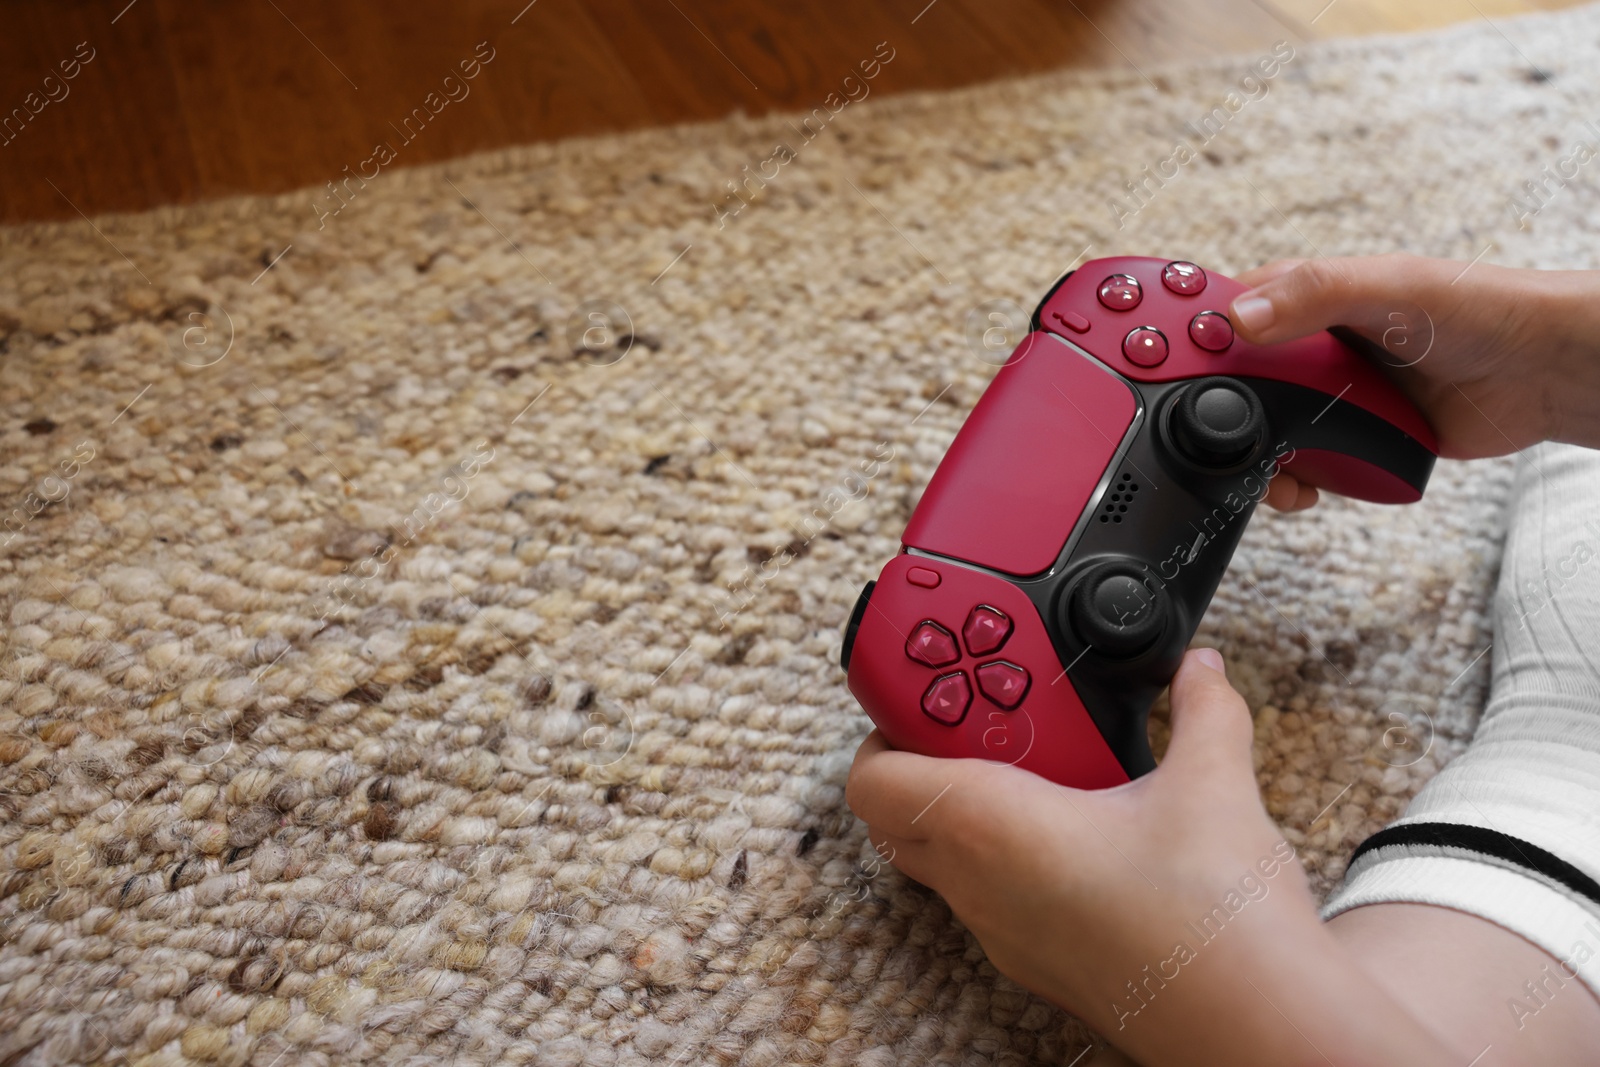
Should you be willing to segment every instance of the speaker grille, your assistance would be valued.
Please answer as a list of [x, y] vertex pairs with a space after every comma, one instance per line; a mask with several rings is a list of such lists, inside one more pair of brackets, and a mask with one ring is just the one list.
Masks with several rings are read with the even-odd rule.
[[1117, 481], [1109, 486], [1099, 516], [1099, 522], [1120, 524], [1128, 512], [1140, 487], [1131, 474], [1123, 473]]

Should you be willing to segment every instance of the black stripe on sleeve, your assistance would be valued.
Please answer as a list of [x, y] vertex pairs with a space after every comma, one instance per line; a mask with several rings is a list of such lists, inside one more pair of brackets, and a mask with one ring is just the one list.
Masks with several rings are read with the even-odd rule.
[[1530, 843], [1495, 830], [1470, 825], [1450, 823], [1416, 823], [1389, 827], [1371, 836], [1357, 848], [1351, 858], [1351, 865], [1367, 853], [1390, 847], [1423, 847], [1482, 855], [1538, 874], [1600, 905], [1600, 884], [1577, 867], [1555, 855]]

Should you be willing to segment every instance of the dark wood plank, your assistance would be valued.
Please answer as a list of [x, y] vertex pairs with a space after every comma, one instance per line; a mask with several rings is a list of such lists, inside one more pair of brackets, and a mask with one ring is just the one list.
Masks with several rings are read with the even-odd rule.
[[[64, 99], [45, 107], [15, 140], [0, 145], [0, 223], [138, 209], [244, 192], [275, 192], [339, 179], [386, 141], [396, 149], [395, 166], [408, 166], [501, 146], [659, 124], [816, 107], [884, 41], [896, 56], [870, 85], [873, 94], [945, 88], [1063, 67], [1138, 68], [1264, 50], [1274, 41], [1325, 34], [1384, 31], [1570, 4], [1579, 0], [1421, 0], [1415, 5], [1346, 0], [1311, 27], [1325, 0], [912, 0], [801, 1], [780, 5], [747, 0], [467, 0], [452, 4], [335, 5], [305, 0], [13, 0], [0, 9], [0, 109], [14, 108], [84, 40], [96, 51]], [[469, 95], [446, 106], [410, 141], [394, 130], [484, 40], [496, 56], [468, 86]]]
[[47, 76], [62, 77], [60, 65], [85, 41], [94, 55], [66, 85], [66, 98], [46, 106], [16, 139], [0, 146], [0, 221], [77, 217], [75, 206], [89, 213], [138, 209], [162, 203], [192, 200], [204, 195], [182, 109], [175, 107], [174, 66], [158, 26], [125, 18], [111, 25], [116, 10], [83, 3], [20, 3], [6, 7], [0, 15], [0, 105], [8, 113], [41, 88]]

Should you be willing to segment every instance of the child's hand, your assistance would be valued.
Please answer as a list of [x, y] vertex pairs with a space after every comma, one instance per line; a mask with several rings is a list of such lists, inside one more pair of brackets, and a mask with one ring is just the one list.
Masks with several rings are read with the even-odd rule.
[[[1600, 446], [1600, 363], [1595, 357], [1600, 331], [1600, 273], [1523, 270], [1402, 255], [1277, 261], [1237, 276], [1252, 288], [1233, 300], [1229, 314], [1242, 338], [1265, 345], [1297, 338], [1334, 325], [1347, 326], [1388, 353], [1379, 365], [1415, 400], [1438, 435], [1444, 457], [1475, 458], [1507, 454], [1548, 439]], [[1268, 495], [1268, 503], [1290, 511], [1307, 505], [1305, 489], [1281, 474]]]
[[849, 778], [847, 798], [881, 853], [906, 874], [939, 892], [982, 944], [995, 966], [1023, 985], [1077, 1014], [1147, 1067], [1167, 1063], [1321, 1063], [1323, 1053], [1339, 1064], [1446, 1063], [1441, 1045], [1380, 994], [1321, 926], [1301, 868], [1260, 802], [1252, 767], [1252, 723], [1244, 702], [1228, 684], [1217, 652], [1189, 652], [1172, 685], [1172, 739], [1159, 769], [1128, 785], [1101, 791], [1067, 790], [1021, 769], [977, 760], [943, 760], [890, 750], [876, 732], [863, 744]]

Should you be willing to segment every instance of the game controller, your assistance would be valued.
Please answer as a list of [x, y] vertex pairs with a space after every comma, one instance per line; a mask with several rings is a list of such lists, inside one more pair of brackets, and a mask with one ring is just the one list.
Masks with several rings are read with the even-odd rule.
[[1355, 347], [1361, 339], [1327, 332], [1270, 347], [1237, 338], [1225, 309], [1245, 286], [1188, 262], [1120, 256], [1092, 261], [1059, 280], [1033, 314], [1032, 328], [991, 381], [935, 472], [902, 535], [902, 550], [861, 593], [848, 624], [840, 657], [851, 690], [892, 747], [934, 756], [980, 758], [1013, 764], [1064, 785], [1096, 789], [1124, 783], [1155, 768], [1146, 733], [1149, 708], [1171, 680], [1256, 506], [1279, 469], [1335, 493], [1373, 502], [1404, 503], [1420, 499], [1437, 457], [1437, 438], [1411, 402]]

